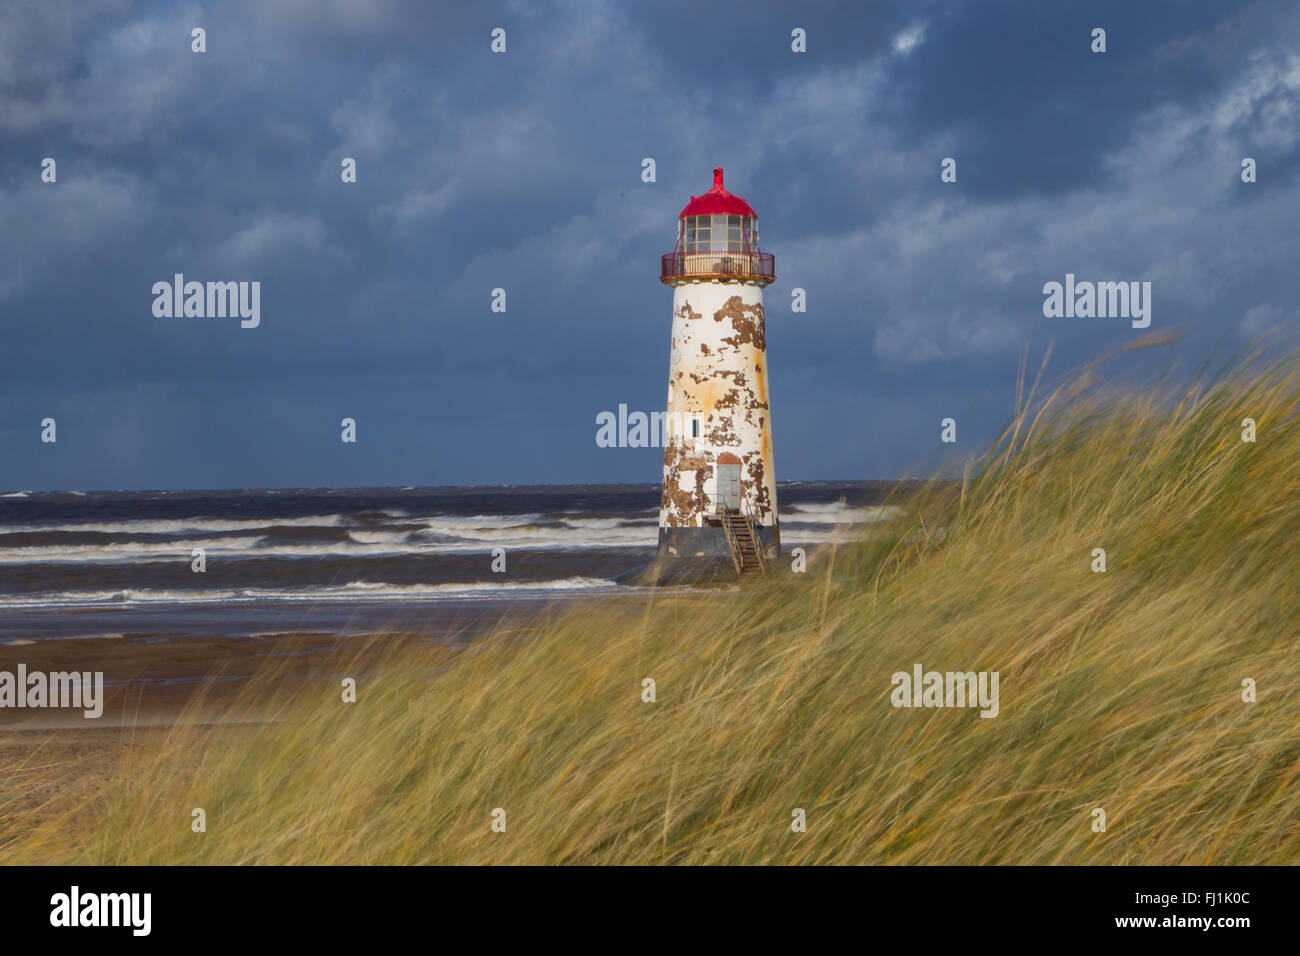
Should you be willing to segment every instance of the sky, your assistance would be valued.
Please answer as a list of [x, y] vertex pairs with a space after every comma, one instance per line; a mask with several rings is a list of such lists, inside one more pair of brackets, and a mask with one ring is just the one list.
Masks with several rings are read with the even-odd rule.
[[[1177, 344], [1130, 353], [1111, 373], [1136, 388], [1231, 354], [1264, 332], [1296, 341], [1300, 195], [1300, 6], [1289, 0], [1148, 2], [599, 2], [440, 4], [391, 0], [228, 0], [222, 3], [0, 2], [0, 490], [327, 487], [659, 482], [662, 451], [596, 445], [601, 411], [664, 409], [673, 291], [658, 281], [659, 255], [672, 251], [678, 212], [724, 167], [727, 187], [758, 210], [763, 251], [775, 254], [777, 280], [765, 290], [775, 464], [778, 480], [887, 479], [948, 467], [990, 442], [1012, 411], [1023, 350], [1032, 371], [1051, 345], [1050, 378], [1160, 331], [1182, 334]], [[178, 273], [190, 280], [260, 282], [260, 325], [244, 329], [237, 318], [155, 317], [153, 285]], [[1044, 283], [1077, 280], [1151, 282], [1151, 322], [1044, 316]], [[940, 421], [956, 420], [957, 444], [940, 444]], [[342, 419], [356, 421], [356, 442], [340, 441]], [[356, 160], [356, 182], [341, 181], [343, 158]], [[1242, 182], [1243, 158], [1256, 160], [1256, 182]], [[956, 182], [941, 181], [943, 159], [955, 159]], [[41, 441], [44, 419], [56, 420], [56, 442]], [[1092, 52], [1094, 28], [1105, 29], [1106, 52]], [[491, 311], [495, 288], [506, 289], [506, 311]], [[41, 181], [44, 158], [55, 159], [55, 182]], [[206, 52], [193, 52], [192, 29], [204, 29]], [[806, 312], [792, 311], [793, 290], [804, 289]], [[505, 30], [505, 53], [491, 51], [496, 28]], [[792, 50], [794, 29], [804, 30], [806, 53]], [[643, 159], [655, 160], [655, 181], [643, 182]]]

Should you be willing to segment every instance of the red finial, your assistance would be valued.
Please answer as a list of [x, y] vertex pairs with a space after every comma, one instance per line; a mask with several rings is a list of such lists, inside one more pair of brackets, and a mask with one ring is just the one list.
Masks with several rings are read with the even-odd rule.
[[714, 167], [714, 179], [712, 188], [702, 196], [692, 196], [690, 201], [680, 214], [678, 218], [697, 215], [738, 215], [756, 218], [756, 213], [743, 199], [728, 192], [723, 186], [723, 167]]

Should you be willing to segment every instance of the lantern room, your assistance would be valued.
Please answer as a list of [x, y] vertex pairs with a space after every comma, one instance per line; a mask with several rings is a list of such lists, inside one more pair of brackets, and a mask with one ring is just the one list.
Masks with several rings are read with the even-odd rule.
[[722, 251], [739, 251], [758, 252], [757, 217], [732, 214], [682, 216], [679, 220], [677, 250], [685, 252]]
[[663, 256], [661, 264], [661, 281], [671, 285], [684, 281], [710, 280], [756, 282], [763, 286], [775, 280], [773, 256], [760, 253], [758, 242], [758, 216], [746, 201], [726, 190], [723, 183], [723, 169], [714, 168], [714, 186], [700, 197], [693, 196], [679, 216], [677, 237], [674, 252]]

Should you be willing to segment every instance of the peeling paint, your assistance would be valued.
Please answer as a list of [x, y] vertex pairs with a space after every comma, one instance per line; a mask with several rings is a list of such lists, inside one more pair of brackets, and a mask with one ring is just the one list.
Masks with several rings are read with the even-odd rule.
[[[758, 524], [771, 529], [768, 540], [779, 541], [766, 374], [764, 314], [761, 283], [704, 281], [674, 285], [673, 345], [670, 370], [669, 414], [698, 415], [701, 420], [700, 436], [683, 440], [665, 450], [663, 493], [660, 514], [660, 528], [703, 528], [714, 513], [714, 497], [717, 490], [716, 463], [720, 454], [730, 452], [742, 460], [742, 496]], [[710, 314], [716, 321], [704, 324], [694, 320]]]
[[745, 344], [752, 345], [761, 352], [765, 350], [765, 326], [762, 302], [746, 305], [739, 296], [732, 296], [721, 309], [717, 310], [714, 315], [715, 320], [730, 319], [732, 328], [736, 334], [720, 340], [736, 349]]
[[660, 527], [676, 527], [699, 526], [703, 522], [697, 518], [703, 513], [707, 498], [705, 491], [706, 474], [710, 469], [709, 461], [703, 457], [691, 454], [683, 441], [673, 441], [665, 449], [665, 475], [661, 508]]
[[731, 388], [721, 397], [715, 400], [714, 405], [714, 409], [729, 408], [734, 409], [740, 404], [741, 396], [740, 390], [735, 388]]
[[769, 491], [765, 479], [763, 456], [749, 458], [745, 469], [749, 478], [749, 482], [755, 490], [754, 494], [758, 512], [762, 513], [772, 510], [772, 503], [769, 497]]

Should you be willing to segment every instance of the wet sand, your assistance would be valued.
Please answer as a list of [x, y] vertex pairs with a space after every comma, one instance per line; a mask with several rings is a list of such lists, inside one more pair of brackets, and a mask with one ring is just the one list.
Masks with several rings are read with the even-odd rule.
[[289, 679], [307, 680], [320, 675], [330, 660], [343, 661], [358, 653], [376, 657], [385, 650], [416, 643], [453, 651], [492, 630], [526, 631], [530, 623], [583, 602], [575, 598], [557, 599], [553, 595], [539, 599], [445, 601], [429, 604], [414, 602], [328, 604], [320, 607], [299, 604], [143, 606], [116, 610], [48, 611], [8, 617], [0, 645], [0, 670], [15, 673], [19, 663], [31, 671], [103, 672], [106, 702], [102, 717], [86, 720], [79, 711], [0, 708], [0, 730], [137, 726], [171, 722], [202, 688], [206, 697], [220, 702], [238, 691], [254, 673], [272, 668]]
[[[11, 784], [0, 789], [0, 804], [23, 776], [44, 768], [41, 786], [59, 788], [59, 777], [85, 779], [113, 767], [127, 747], [152, 749], [179, 720], [227, 723], [262, 720], [285, 696], [271, 689], [314, 682], [338, 684], [341, 674], [361, 675], [391, 650], [422, 646], [428, 651], [431, 669], [447, 666], [474, 639], [493, 630], [526, 639], [532, 629], [552, 612], [563, 613], [581, 602], [548, 600], [444, 605], [421, 614], [407, 607], [397, 628], [348, 629], [344, 632], [301, 631], [247, 633], [247, 622], [230, 621], [236, 636], [211, 636], [213, 609], [177, 612], [166, 622], [153, 613], [144, 631], [130, 631], [127, 614], [117, 618], [126, 628], [96, 633], [88, 617], [72, 629], [81, 636], [20, 638], [0, 642], [0, 671], [17, 675], [20, 663], [30, 672], [103, 672], [103, 715], [87, 719], [81, 709], [0, 707], [0, 777]], [[254, 702], [241, 695], [254, 675], [270, 672], [275, 680]], [[263, 707], [261, 715], [248, 707]]]
[[[338, 688], [339, 673], [363, 675], [371, 664], [395, 647], [423, 646], [428, 649], [431, 666], [446, 666], [465, 643], [416, 633], [388, 633], [374, 638], [315, 634], [288, 634], [230, 638], [180, 638], [159, 643], [156, 637], [131, 636], [44, 640], [0, 647], [0, 670], [16, 674], [19, 663], [31, 671], [104, 672], [103, 713], [99, 718], [86, 718], [82, 709], [0, 709], [0, 821], [12, 812], [30, 822], [43, 816], [53, 806], [92, 792], [117, 772], [126, 754], [158, 751], [178, 722], [219, 723], [224, 726], [246, 724], [252, 734], [284, 696], [275, 690], [288, 683], [300, 689], [315, 681]], [[270, 668], [276, 676], [252, 701], [246, 693], [251, 676]]]
[[52, 729], [0, 730], [0, 779], [4, 780], [0, 803], [6, 815], [11, 813], [29, 823], [34, 822], [61, 798], [76, 798], [79, 794], [91, 793], [115, 775], [122, 757], [132, 748], [143, 747], [152, 749], [161, 746], [170, 728], [157, 726], [134, 729], [117, 726], [79, 728], [75, 731]]
[[[216, 723], [225, 726], [246, 725], [251, 734], [293, 692], [316, 683], [337, 694], [341, 675], [363, 677], [391, 651], [419, 647], [427, 652], [431, 672], [448, 666], [474, 639], [494, 631], [524, 640], [553, 614], [565, 614], [584, 602], [547, 600], [442, 606], [423, 614], [409, 607], [395, 627], [349, 628], [344, 633], [295, 630], [249, 633], [232, 608], [226, 612], [236, 636], [211, 636], [213, 609], [205, 609], [201, 618], [181, 612], [166, 621], [152, 614], [147, 629], [91, 632], [77, 624], [72, 637], [11, 638], [0, 643], [0, 671], [17, 675], [20, 663], [30, 672], [103, 672], [103, 714], [95, 720], [84, 717], [82, 709], [0, 709], [0, 821], [13, 811], [30, 821], [39, 818], [54, 805], [87, 792], [115, 774], [124, 755], [157, 752], [178, 722]], [[644, 595], [619, 598], [601, 597], [591, 603], [641, 605]], [[260, 683], [253, 694], [245, 693], [254, 674]], [[686, 600], [709, 600], [708, 592], [698, 592]]]

